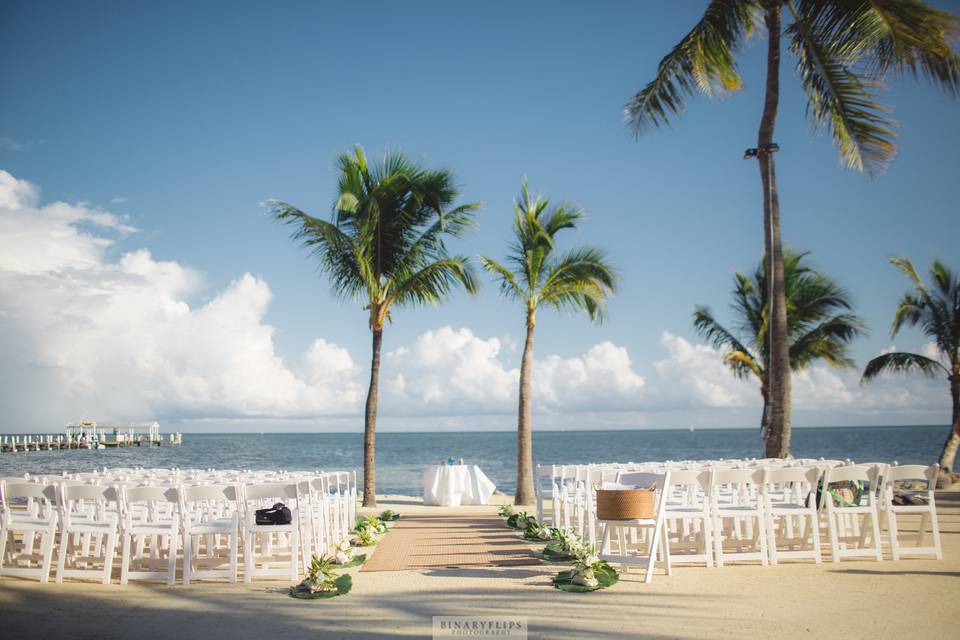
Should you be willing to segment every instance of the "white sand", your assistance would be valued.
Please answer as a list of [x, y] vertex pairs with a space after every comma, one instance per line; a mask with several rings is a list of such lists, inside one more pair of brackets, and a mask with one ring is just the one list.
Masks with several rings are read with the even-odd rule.
[[[298, 601], [285, 596], [286, 582], [260, 581], [250, 584], [201, 583], [187, 587], [135, 584], [125, 587], [83, 583], [41, 585], [13, 578], [0, 578], [0, 636], [5, 640], [24, 638], [164, 638], [213, 640], [223, 638], [430, 638], [432, 615], [507, 615], [528, 617], [530, 638], [748, 638], [752, 637], [935, 638], [956, 637], [960, 608], [960, 493], [942, 493], [938, 495], [945, 560], [908, 559], [897, 562], [845, 561], [841, 564], [797, 562], [767, 568], [745, 564], [716, 569], [676, 566], [672, 576], [657, 575], [651, 585], [642, 585], [639, 571], [623, 577], [614, 588], [590, 594], [569, 594], [551, 588], [549, 580], [557, 566], [410, 572], [360, 573], [353, 568], [354, 590], [346, 596], [321, 601]], [[405, 513], [442, 513], [444, 509], [421, 506], [417, 498], [389, 497], [382, 500], [378, 509], [390, 508]], [[463, 507], [462, 511], [494, 512], [496, 507]]]

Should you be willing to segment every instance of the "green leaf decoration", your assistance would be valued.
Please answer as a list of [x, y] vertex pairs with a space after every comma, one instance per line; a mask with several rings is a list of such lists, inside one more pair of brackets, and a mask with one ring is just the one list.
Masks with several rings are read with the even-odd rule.
[[379, 519], [385, 522], [390, 522], [395, 521], [400, 519], [400, 514], [391, 510], [386, 510], [379, 515]]
[[335, 562], [335, 566], [339, 568], [348, 568], [353, 567], [360, 566], [364, 563], [367, 558], [367, 554], [356, 554], [349, 562], [341, 564]]
[[550, 543], [545, 546], [542, 554], [544, 559], [549, 562], [567, 562], [573, 559], [572, 553], [565, 552], [559, 544], [554, 543]]
[[337, 590], [316, 592], [312, 592], [302, 584], [290, 588], [288, 593], [291, 597], [308, 600], [325, 599], [347, 594], [352, 589], [352, 577], [348, 574], [340, 576], [333, 580], [333, 584]]
[[552, 580], [555, 588], [569, 592], [577, 592], [581, 593], [594, 591], [615, 585], [619, 580], [619, 576], [614, 568], [605, 562], [598, 562], [593, 567], [594, 575], [599, 584], [595, 587], [590, 587], [571, 583], [575, 572], [572, 570], [560, 571]]

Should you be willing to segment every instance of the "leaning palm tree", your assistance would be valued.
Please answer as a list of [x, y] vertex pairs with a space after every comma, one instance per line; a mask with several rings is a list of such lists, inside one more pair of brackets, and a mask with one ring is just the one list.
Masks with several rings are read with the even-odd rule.
[[869, 382], [884, 372], [903, 373], [919, 372], [929, 377], [946, 374], [952, 399], [952, 424], [938, 463], [945, 472], [952, 471], [960, 440], [960, 277], [938, 260], [933, 261], [930, 271], [932, 287], [926, 285], [911, 262], [904, 258], [894, 258], [891, 262], [909, 278], [915, 290], [902, 296], [895, 312], [891, 333], [894, 337], [904, 325], [918, 328], [932, 340], [936, 350], [937, 359], [914, 353], [904, 352], [887, 353], [874, 358], [867, 364], [862, 377], [863, 382]]
[[[838, 368], [849, 368], [854, 365], [848, 354], [848, 347], [852, 340], [866, 331], [863, 321], [852, 312], [852, 303], [848, 294], [831, 279], [807, 266], [804, 261], [808, 254], [785, 251], [784, 260], [785, 290], [791, 367], [799, 372], [818, 360]], [[692, 318], [696, 330], [724, 352], [724, 361], [738, 378], [754, 377], [759, 381], [763, 405], [761, 428], [764, 441], [770, 437], [770, 392], [768, 376], [770, 370], [769, 329], [769, 288], [766, 281], [765, 261], [761, 261], [751, 277], [740, 273], [735, 274], [732, 309], [735, 317], [734, 331], [727, 329], [718, 322], [707, 307], [696, 307]]]
[[502, 294], [523, 304], [526, 318], [526, 339], [521, 363], [518, 418], [516, 504], [527, 505], [534, 501], [532, 450], [532, 424], [531, 387], [535, 328], [538, 308], [544, 306], [575, 312], [585, 311], [592, 321], [600, 321], [604, 318], [607, 298], [614, 291], [616, 278], [603, 252], [594, 248], [577, 248], [561, 254], [556, 251], [555, 237], [562, 229], [573, 229], [584, 216], [583, 211], [564, 203], [551, 207], [548, 200], [539, 195], [532, 198], [525, 180], [519, 198], [514, 204], [514, 237], [506, 265], [481, 255], [482, 265], [499, 280]]
[[391, 319], [391, 308], [440, 303], [457, 284], [475, 294], [478, 282], [467, 257], [448, 255], [444, 241], [447, 236], [457, 237], [474, 226], [478, 204], [452, 205], [459, 195], [452, 175], [445, 170], [430, 170], [414, 163], [401, 153], [387, 153], [380, 165], [370, 167], [362, 149], [358, 146], [353, 154], [342, 154], [338, 161], [340, 176], [331, 222], [315, 218], [284, 202], [271, 200], [266, 203], [275, 220], [294, 226], [293, 236], [318, 259], [321, 271], [329, 278], [334, 292], [342, 297], [363, 301], [372, 335], [372, 356], [370, 380], [365, 409], [363, 506], [376, 506], [375, 442], [382, 335], [385, 322]]
[[[789, 344], [779, 206], [773, 154], [778, 148], [773, 140], [779, 101], [781, 37], [796, 57], [796, 69], [807, 98], [807, 113], [815, 128], [826, 128], [839, 148], [843, 165], [872, 174], [881, 173], [897, 151], [889, 110], [878, 101], [886, 75], [925, 77], [954, 95], [960, 95], [960, 59], [948, 41], [958, 31], [958, 18], [918, 0], [710, 0], [703, 17], [660, 63], [656, 77], [628, 102], [624, 113], [635, 134], [668, 124], [683, 109], [685, 97], [699, 92], [711, 96], [737, 91], [743, 87], [735, 58], [747, 38], [763, 24], [767, 37], [764, 102], [756, 148], [748, 149], [745, 157], [758, 159], [762, 184], [765, 251], [771, 291], [770, 369], [769, 375], [771, 427], [766, 454], [782, 458], [789, 455], [791, 433]], [[790, 22], [783, 25], [784, 12]]]

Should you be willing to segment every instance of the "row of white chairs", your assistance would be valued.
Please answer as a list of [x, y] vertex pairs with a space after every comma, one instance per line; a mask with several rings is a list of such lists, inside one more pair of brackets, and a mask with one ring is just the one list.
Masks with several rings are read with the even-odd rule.
[[[774, 565], [783, 559], [808, 558], [821, 563], [822, 535], [828, 542], [833, 562], [860, 555], [883, 560], [882, 528], [885, 523], [892, 560], [917, 553], [943, 558], [934, 492], [940, 466], [869, 464], [821, 460], [741, 460], [607, 465], [541, 466], [536, 470], [537, 514], [542, 521], [574, 530], [590, 543], [599, 543], [602, 556], [645, 565], [649, 582], [657, 558], [668, 573], [675, 562], [722, 566], [727, 562], [750, 560]], [[600, 521], [596, 511], [596, 488], [612, 484], [626, 486], [655, 486], [655, 517], [641, 521]], [[857, 483], [864, 488], [859, 498], [847, 506], [834, 500], [828, 491], [840, 483]], [[907, 545], [900, 521], [903, 516], [920, 516], [912, 545]], [[920, 498], [915, 503], [899, 504], [894, 498], [908, 486], [907, 495]], [[929, 534], [933, 544], [925, 544]]]
[[[349, 537], [357, 514], [356, 472], [297, 473], [231, 470], [104, 469], [100, 472], [0, 479], [0, 575], [31, 577], [48, 582], [56, 548], [56, 582], [66, 578], [97, 579], [106, 584], [112, 580], [114, 561], [120, 561], [120, 584], [130, 580], [159, 579], [174, 584], [178, 562], [182, 565], [183, 582], [221, 577], [237, 582], [242, 549], [245, 582], [261, 576], [286, 576], [293, 580], [308, 566], [312, 554], [329, 554], [339, 542]], [[257, 525], [256, 510], [281, 502], [290, 509], [292, 518], [289, 525]]]

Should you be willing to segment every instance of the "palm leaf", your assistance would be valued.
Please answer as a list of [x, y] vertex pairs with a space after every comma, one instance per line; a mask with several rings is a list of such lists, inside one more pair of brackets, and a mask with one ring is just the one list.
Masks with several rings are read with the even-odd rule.
[[754, 30], [759, 10], [759, 3], [752, 0], [711, 0], [703, 17], [660, 63], [656, 77], [631, 99], [625, 107], [625, 117], [636, 135], [648, 128], [668, 125], [671, 117], [682, 112], [685, 97], [700, 92], [709, 95], [740, 90], [742, 84], [734, 56], [744, 40]]
[[919, 372], [931, 378], [942, 372], [949, 373], [941, 363], [921, 355], [905, 352], [892, 352], [873, 358], [867, 365], [862, 376], [862, 382], [869, 382], [884, 372], [907, 374], [905, 373]]
[[797, 12], [792, 2], [787, 2], [796, 20], [786, 30], [785, 34], [790, 43], [790, 49], [797, 57], [797, 70], [807, 97], [807, 113], [815, 127], [827, 129], [839, 148], [842, 162], [848, 167], [873, 174], [881, 173], [892, 160], [896, 152], [894, 128], [895, 124], [885, 113], [889, 110], [877, 102], [878, 91], [882, 85], [878, 82], [857, 75], [842, 54], [838, 52], [829, 39], [832, 34], [818, 29], [817, 22], [809, 20]]

